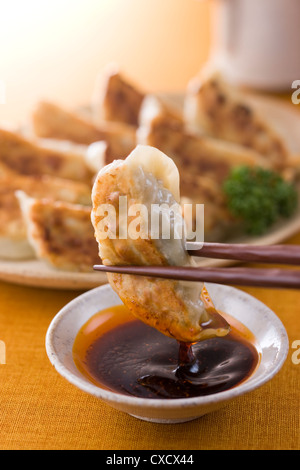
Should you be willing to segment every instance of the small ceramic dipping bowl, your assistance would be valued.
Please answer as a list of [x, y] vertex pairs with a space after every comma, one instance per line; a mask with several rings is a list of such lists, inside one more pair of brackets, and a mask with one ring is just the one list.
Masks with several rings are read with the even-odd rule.
[[115, 408], [143, 420], [161, 423], [178, 423], [192, 420], [219, 409], [238, 397], [254, 390], [266, 383], [279, 371], [286, 359], [289, 346], [288, 338], [285, 329], [277, 316], [266, 306], [256, 299], [240, 290], [227, 286], [212, 284], [205, 284], [217, 309], [234, 317], [244, 324], [255, 335], [261, 356], [260, 363], [248, 380], [229, 390], [202, 397], [171, 399], [158, 399], [140, 398], [124, 395], [103, 389], [95, 385], [79, 372], [73, 360], [72, 352], [73, 344], [79, 330], [93, 315], [106, 308], [121, 304], [119, 297], [108, 284], [87, 292], [73, 300], [60, 311], [54, 318], [49, 327], [46, 338], [46, 350], [50, 361], [59, 374], [79, 389], [105, 402]]

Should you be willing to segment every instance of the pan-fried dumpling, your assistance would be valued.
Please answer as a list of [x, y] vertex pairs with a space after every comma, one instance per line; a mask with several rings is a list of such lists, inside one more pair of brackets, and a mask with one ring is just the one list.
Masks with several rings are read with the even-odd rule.
[[18, 134], [1, 128], [0, 131], [0, 163], [6, 166], [15, 172], [24, 175], [37, 177], [43, 175], [47, 175], [88, 183], [92, 182], [93, 173], [87, 164], [82, 154], [76, 152], [71, 148], [62, 150], [56, 146], [45, 145]]
[[[179, 174], [176, 166], [172, 160], [160, 151], [152, 147], [139, 145], [125, 160], [115, 161], [101, 170], [96, 178], [92, 194], [93, 207], [92, 212], [92, 220], [102, 262], [106, 265], [193, 265], [194, 262], [185, 249], [184, 224], [180, 209]], [[203, 287], [203, 283], [192, 283], [119, 274], [108, 274], [109, 282], [124, 303], [135, 316], [168, 336], [184, 342], [194, 342], [208, 337], [225, 335], [228, 331], [228, 325], [223, 322], [219, 323], [206, 309], [200, 297]], [[161, 229], [164, 221], [171, 226], [169, 239], [164, 239], [161, 232], [153, 236], [156, 227], [149, 222], [150, 208], [161, 206], [166, 205], [162, 213]], [[116, 226], [116, 237], [112, 236], [114, 225], [113, 219], [104, 221], [103, 204], [110, 204], [114, 209], [119, 222]], [[128, 207], [128, 219], [119, 219], [120, 209], [119, 205], [120, 197], [127, 197]], [[138, 219], [140, 232], [138, 237], [132, 236], [131, 225], [137, 222], [131, 211], [134, 208], [140, 208]], [[125, 231], [129, 231], [126, 239]], [[146, 208], [145, 213], [142, 208]]]
[[285, 140], [272, 122], [272, 117], [267, 115], [251, 96], [226, 82], [218, 72], [204, 72], [201, 77], [193, 79], [189, 84], [185, 102], [185, 116], [187, 124], [190, 130], [203, 133], [222, 140], [232, 142], [254, 150], [263, 156], [275, 170], [283, 170], [286, 166], [289, 154]]
[[7, 167], [0, 162], [0, 258], [16, 260], [35, 258], [34, 252], [28, 241], [26, 230], [18, 200], [15, 194], [18, 189], [33, 197], [44, 198], [63, 201], [75, 204], [79, 204], [87, 206], [91, 206], [91, 190], [89, 185], [80, 182], [57, 178], [49, 175], [44, 175], [37, 177], [20, 175]]
[[101, 124], [105, 121], [121, 122], [130, 125], [137, 126], [140, 108], [145, 95], [140, 89], [123, 75], [115, 64], [109, 64], [101, 74], [97, 78], [92, 103], [92, 109], [95, 122]]
[[34, 134], [39, 138], [61, 140], [74, 142], [80, 144], [88, 145], [94, 142], [102, 141], [106, 142], [112, 155], [116, 158], [125, 158], [128, 154], [135, 147], [136, 141], [136, 128], [133, 126], [118, 122], [104, 122], [100, 125], [96, 125], [90, 120], [76, 113], [71, 112], [53, 103], [47, 102], [39, 102], [32, 115], [32, 125]]
[[176, 110], [167, 106], [154, 96], [148, 95], [144, 100], [140, 114], [140, 126], [137, 133], [138, 144], [149, 145], [159, 149], [173, 159], [180, 172], [180, 190], [182, 198], [191, 200], [195, 204], [205, 204], [205, 240], [214, 240], [223, 238], [235, 222], [227, 208], [226, 201], [222, 188], [224, 182], [234, 167], [241, 165], [268, 167], [268, 161], [254, 151], [239, 145], [207, 136], [189, 132], [185, 129], [182, 117]]
[[99, 260], [98, 255], [97, 243], [94, 238], [94, 233], [90, 218], [90, 208], [79, 204], [71, 204], [66, 202], [56, 201], [49, 199], [39, 199], [31, 197], [21, 191], [16, 191], [25, 224], [28, 240], [34, 251], [37, 258], [45, 262], [51, 267], [67, 271], [82, 272], [92, 272], [94, 264]]

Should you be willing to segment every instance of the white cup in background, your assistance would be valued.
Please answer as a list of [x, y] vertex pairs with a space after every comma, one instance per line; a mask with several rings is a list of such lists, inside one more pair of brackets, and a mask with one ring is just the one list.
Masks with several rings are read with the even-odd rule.
[[212, 60], [232, 82], [258, 89], [269, 91], [282, 91], [291, 89], [292, 82], [300, 78], [300, 0], [216, 0], [214, 9], [213, 42]]

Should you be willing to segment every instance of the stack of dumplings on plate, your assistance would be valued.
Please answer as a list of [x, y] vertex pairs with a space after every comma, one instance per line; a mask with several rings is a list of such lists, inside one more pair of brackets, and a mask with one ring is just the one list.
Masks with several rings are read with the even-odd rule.
[[205, 204], [205, 240], [221, 241], [229, 233], [236, 222], [227, 210], [222, 184], [233, 168], [240, 165], [259, 166], [277, 171], [283, 175], [297, 170], [299, 158], [296, 151], [289, 148], [288, 121], [283, 131], [258, 100], [228, 84], [219, 73], [206, 71], [191, 80], [182, 96], [175, 100], [169, 96], [149, 93], [133, 83], [114, 66], [108, 66], [97, 78], [91, 98], [90, 106], [77, 112], [64, 109], [58, 104], [45, 101], [37, 103], [28, 123], [24, 123], [24, 129], [13, 131], [0, 127], [0, 259], [14, 261], [37, 259], [54, 269], [79, 272], [93, 272], [93, 264], [99, 264], [99, 253], [91, 218], [92, 203], [91, 198], [92, 187], [99, 170], [115, 160], [123, 160], [139, 145], [155, 147], [171, 158], [179, 169], [181, 203]]

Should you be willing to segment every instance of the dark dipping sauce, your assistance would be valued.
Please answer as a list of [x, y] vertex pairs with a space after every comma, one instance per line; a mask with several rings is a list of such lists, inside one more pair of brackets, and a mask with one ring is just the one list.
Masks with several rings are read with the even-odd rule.
[[234, 318], [226, 315], [226, 319], [231, 325], [231, 331], [227, 336], [209, 339], [193, 344], [180, 343], [138, 320], [134, 319], [124, 306], [117, 306], [100, 312], [90, 319], [81, 329], [74, 343], [73, 356], [77, 367], [88, 379], [101, 388], [136, 397], [173, 399], [204, 396], [221, 392], [232, 388], [249, 378], [258, 365], [260, 356], [255, 344], [255, 339], [249, 330]]

